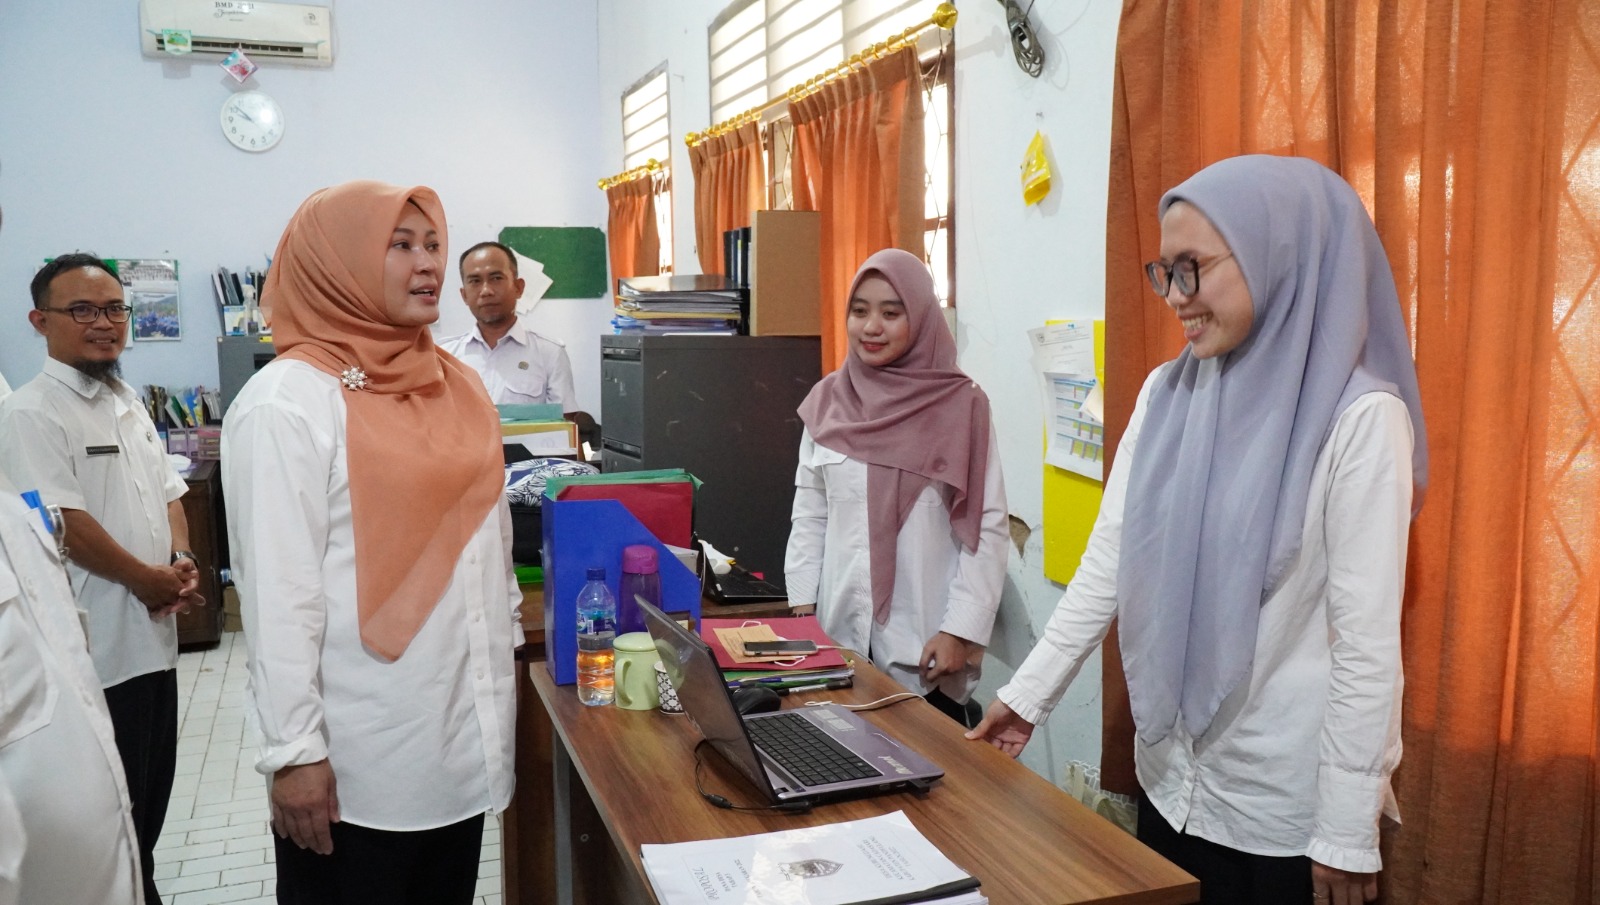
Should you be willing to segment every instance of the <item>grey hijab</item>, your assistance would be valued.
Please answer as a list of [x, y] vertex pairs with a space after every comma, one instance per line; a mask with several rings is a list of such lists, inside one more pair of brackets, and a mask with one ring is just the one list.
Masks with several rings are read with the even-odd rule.
[[1136, 729], [1146, 745], [1165, 738], [1180, 715], [1190, 737], [1202, 738], [1224, 699], [1251, 671], [1260, 608], [1298, 557], [1314, 463], [1340, 414], [1363, 393], [1389, 392], [1407, 403], [1414, 429], [1414, 506], [1420, 505], [1428, 457], [1415, 370], [1389, 262], [1359, 197], [1338, 175], [1311, 160], [1257, 155], [1223, 160], [1197, 173], [1161, 198], [1160, 213], [1180, 199], [1195, 206], [1219, 230], [1241, 267], [1255, 310], [1249, 337], [1227, 355], [1199, 361], [1188, 348], [1164, 369], [1152, 387], [1128, 485], [1118, 575], [1121, 644]]

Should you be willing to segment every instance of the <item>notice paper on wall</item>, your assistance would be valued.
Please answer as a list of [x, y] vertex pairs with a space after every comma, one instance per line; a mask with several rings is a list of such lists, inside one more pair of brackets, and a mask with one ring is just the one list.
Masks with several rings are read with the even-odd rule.
[[954, 864], [917, 830], [901, 810], [887, 815], [820, 826], [723, 839], [641, 846], [642, 859], [657, 899], [665, 905], [710, 905], [714, 903], [741, 903], [745, 905], [849, 905], [874, 902], [916, 902], [982, 905], [988, 901], [978, 890], [979, 881]]
[[181, 326], [177, 261], [171, 260], [130, 259], [117, 259], [115, 264], [127, 304], [133, 308], [131, 336], [135, 341], [181, 340]]
[[1045, 463], [1103, 482], [1104, 456], [1104, 431], [1101, 389], [1096, 378], [1094, 355], [1094, 323], [1089, 320], [1073, 320], [1055, 323], [1029, 330], [1033, 369], [1038, 376], [1047, 426]]

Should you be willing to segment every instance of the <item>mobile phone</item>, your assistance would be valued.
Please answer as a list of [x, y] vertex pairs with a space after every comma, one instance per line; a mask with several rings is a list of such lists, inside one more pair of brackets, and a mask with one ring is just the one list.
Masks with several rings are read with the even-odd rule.
[[744, 645], [745, 655], [750, 656], [758, 656], [774, 654], [795, 655], [809, 655], [817, 652], [818, 648], [815, 641], [800, 639], [794, 640], [760, 641], [746, 641]]

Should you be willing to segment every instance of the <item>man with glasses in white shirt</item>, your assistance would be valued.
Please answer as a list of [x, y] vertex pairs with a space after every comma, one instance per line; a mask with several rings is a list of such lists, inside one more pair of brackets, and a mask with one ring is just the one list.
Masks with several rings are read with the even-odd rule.
[[131, 798], [147, 904], [160, 903], [153, 877], [153, 851], [163, 824], [174, 777], [177, 742], [176, 612], [204, 602], [196, 592], [199, 574], [188, 548], [188, 527], [179, 501], [187, 487], [169, 464], [153, 423], [133, 389], [120, 378], [120, 356], [126, 345], [131, 312], [114, 269], [91, 254], [69, 254], [53, 259], [34, 277], [29, 322], [46, 341], [47, 358], [41, 373], [0, 402], [0, 466], [22, 490], [37, 490], [44, 503], [59, 505], [66, 525], [71, 584], [79, 606], [87, 614], [89, 650], [105, 695]]

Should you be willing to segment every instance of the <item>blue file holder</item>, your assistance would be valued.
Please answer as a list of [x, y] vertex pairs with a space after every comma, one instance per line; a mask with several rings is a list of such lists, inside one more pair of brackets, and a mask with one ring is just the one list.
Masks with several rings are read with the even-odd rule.
[[576, 684], [576, 601], [590, 568], [605, 567], [606, 582], [615, 597], [619, 590], [623, 547], [642, 543], [657, 548], [663, 610], [669, 613], [689, 613], [698, 625], [701, 613], [701, 581], [620, 502], [613, 500], [583, 500], [559, 501], [546, 498], [543, 502], [544, 617], [546, 664], [556, 685]]

